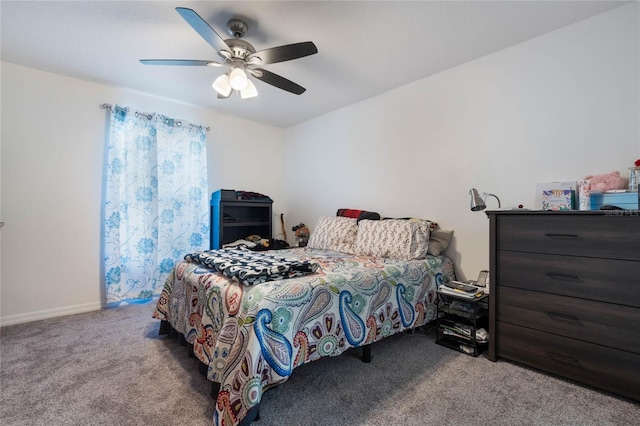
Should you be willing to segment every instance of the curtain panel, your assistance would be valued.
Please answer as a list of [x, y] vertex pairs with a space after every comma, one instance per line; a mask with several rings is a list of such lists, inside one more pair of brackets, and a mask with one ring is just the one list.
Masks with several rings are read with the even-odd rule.
[[147, 301], [160, 294], [165, 280], [175, 263], [187, 253], [209, 249], [209, 214], [206, 153], [206, 134], [203, 127], [157, 114], [143, 113], [114, 105], [111, 110], [105, 162], [104, 223], [103, 241], [106, 305]]

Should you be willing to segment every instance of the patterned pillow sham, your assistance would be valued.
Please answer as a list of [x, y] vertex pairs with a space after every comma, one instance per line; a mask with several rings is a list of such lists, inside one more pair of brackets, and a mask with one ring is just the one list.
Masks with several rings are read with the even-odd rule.
[[379, 221], [363, 220], [359, 222], [359, 227], [354, 248], [355, 254], [406, 260], [421, 259], [426, 258], [429, 242], [430, 222], [425, 220], [412, 220], [390, 219]]
[[357, 220], [354, 218], [343, 217], [323, 216], [318, 221], [315, 228], [312, 232], [307, 246], [311, 248], [336, 251], [346, 253], [353, 254], [353, 245], [356, 239], [356, 235], [358, 230]]
[[[416, 218], [410, 217], [396, 218], [388, 217], [384, 217], [386, 218], [382, 218], [382, 220], [399, 220], [420, 221], [424, 221], [425, 219]], [[434, 221], [428, 220], [425, 221], [429, 222], [431, 232], [437, 229], [438, 229], [438, 223]]]

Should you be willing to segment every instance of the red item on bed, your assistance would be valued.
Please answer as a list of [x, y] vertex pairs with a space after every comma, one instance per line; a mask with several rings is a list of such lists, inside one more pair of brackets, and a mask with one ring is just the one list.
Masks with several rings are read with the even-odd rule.
[[375, 220], [380, 220], [381, 216], [378, 213], [361, 210], [353, 209], [338, 209], [336, 215], [337, 216], [347, 217], [351, 218], [355, 218], [359, 221], [364, 219]]

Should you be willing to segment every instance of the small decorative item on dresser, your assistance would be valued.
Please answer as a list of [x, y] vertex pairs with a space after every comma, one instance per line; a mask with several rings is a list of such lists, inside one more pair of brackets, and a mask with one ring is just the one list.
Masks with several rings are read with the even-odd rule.
[[625, 181], [621, 175], [619, 171], [611, 171], [613, 172], [596, 175], [590, 175], [585, 177], [585, 179], [589, 179], [591, 182], [591, 192], [601, 192], [603, 193], [612, 190], [622, 190], [626, 188]]
[[573, 190], [575, 195], [578, 191], [578, 185], [577, 181], [554, 181], [556, 182], [538, 183], [536, 185], [535, 199], [534, 206], [534, 210], [543, 210], [543, 194], [545, 191], [562, 190]]
[[555, 211], [564, 210], [573, 210], [575, 206], [575, 191], [566, 189], [556, 189], [552, 190], [544, 190], [542, 196], [542, 204], [543, 210], [551, 210]]
[[630, 192], [638, 192], [638, 187], [640, 183], [640, 159], [635, 161], [636, 167], [631, 167], [627, 170], [629, 170], [629, 181], [628, 188]]
[[591, 205], [590, 196], [591, 189], [590, 180], [585, 179], [577, 181], [578, 185], [578, 198], [579, 210], [583, 211], [587, 211], [591, 209]]

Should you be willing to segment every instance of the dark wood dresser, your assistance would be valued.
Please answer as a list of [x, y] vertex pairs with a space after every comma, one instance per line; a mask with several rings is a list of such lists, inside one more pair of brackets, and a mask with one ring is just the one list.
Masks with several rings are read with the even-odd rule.
[[494, 361], [501, 357], [640, 401], [640, 213], [636, 211], [587, 211], [557, 212], [535, 211], [489, 211], [490, 227], [490, 308], [489, 323], [490, 341], [487, 358]]

